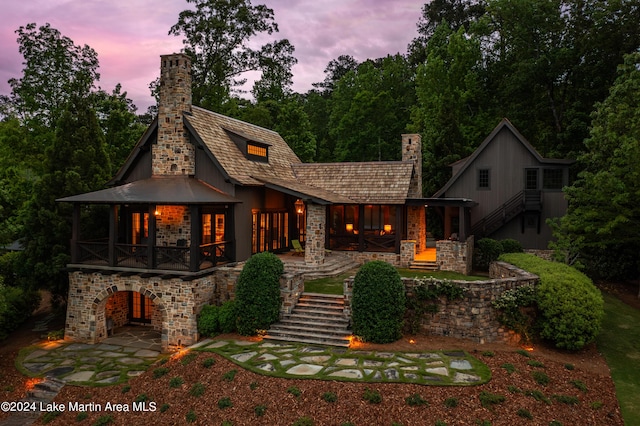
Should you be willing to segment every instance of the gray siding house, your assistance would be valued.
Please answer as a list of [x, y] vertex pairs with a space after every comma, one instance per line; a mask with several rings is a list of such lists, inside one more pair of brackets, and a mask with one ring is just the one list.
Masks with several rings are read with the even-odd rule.
[[[552, 237], [551, 229], [546, 223], [546, 219], [564, 216], [568, 207], [562, 188], [569, 184], [569, 167], [576, 161], [565, 159], [555, 159], [543, 158], [507, 119], [503, 119], [472, 155], [451, 165], [452, 169], [452, 178], [432, 197], [437, 198], [459, 198], [470, 199], [477, 203], [470, 211], [470, 233], [474, 235], [476, 241], [483, 237], [490, 237], [498, 240], [510, 238], [520, 241], [525, 249], [546, 249]], [[457, 232], [459, 222], [458, 209], [444, 208], [445, 237]]]

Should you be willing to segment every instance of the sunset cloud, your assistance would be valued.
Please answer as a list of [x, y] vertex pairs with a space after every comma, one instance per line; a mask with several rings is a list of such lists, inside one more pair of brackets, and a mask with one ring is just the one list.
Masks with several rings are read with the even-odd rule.
[[[100, 87], [110, 92], [119, 82], [142, 112], [153, 102], [147, 85], [158, 76], [159, 55], [178, 51], [183, 47], [181, 38], [168, 35], [168, 31], [177, 20], [179, 12], [191, 6], [184, 1], [118, 0], [107, 2], [100, 0], [30, 0], [5, 4], [0, 19], [0, 94], [10, 94], [9, 79], [21, 77], [23, 57], [19, 54], [15, 31], [21, 26], [34, 22], [38, 25], [49, 23], [77, 45], [87, 44], [97, 52], [100, 63]], [[294, 68], [294, 90], [302, 93], [312, 88], [311, 84], [324, 79], [324, 70], [329, 61], [345, 54], [354, 56], [358, 61], [406, 52], [408, 44], [417, 35], [416, 26], [424, 0], [254, 0], [253, 4], [264, 4], [273, 9], [280, 32], [267, 37], [265, 41], [286, 38], [295, 46], [295, 53], [298, 63]]]

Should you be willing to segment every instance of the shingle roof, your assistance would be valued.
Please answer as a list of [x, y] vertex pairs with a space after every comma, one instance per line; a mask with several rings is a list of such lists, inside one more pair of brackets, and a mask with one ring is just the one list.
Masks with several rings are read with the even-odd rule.
[[270, 177], [255, 177], [265, 183], [266, 186], [279, 191], [291, 194], [299, 198], [308, 199], [319, 204], [327, 204], [331, 203], [340, 204], [351, 204], [355, 202], [352, 199], [346, 196], [316, 186], [308, 185], [298, 180], [289, 180]]
[[182, 204], [238, 203], [239, 200], [195, 178], [184, 176], [157, 176], [110, 188], [58, 199], [55, 201], [82, 203], [133, 203]]
[[[186, 122], [194, 131], [196, 137], [200, 139], [229, 177], [240, 184], [247, 185], [260, 185], [263, 183], [251, 176], [260, 176], [295, 180], [291, 165], [301, 161], [277, 132], [231, 118], [194, 106], [190, 115], [185, 115]], [[232, 132], [254, 141], [269, 145], [269, 162], [265, 163], [247, 159], [230, 137], [228, 131]]]
[[336, 193], [350, 199], [355, 203], [388, 204], [403, 204], [407, 198], [411, 178], [413, 170], [413, 162], [360, 162], [342, 163], [292, 164], [296, 176], [302, 183]]

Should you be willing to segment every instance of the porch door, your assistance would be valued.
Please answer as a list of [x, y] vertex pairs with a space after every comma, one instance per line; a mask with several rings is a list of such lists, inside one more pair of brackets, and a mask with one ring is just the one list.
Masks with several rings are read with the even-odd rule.
[[147, 297], [136, 291], [129, 292], [129, 322], [140, 323], [151, 323], [151, 315], [152, 301]]
[[253, 226], [252, 233], [252, 253], [268, 251], [272, 251], [276, 252], [281, 251], [288, 250], [289, 242], [289, 212], [262, 212], [254, 211], [252, 217]]

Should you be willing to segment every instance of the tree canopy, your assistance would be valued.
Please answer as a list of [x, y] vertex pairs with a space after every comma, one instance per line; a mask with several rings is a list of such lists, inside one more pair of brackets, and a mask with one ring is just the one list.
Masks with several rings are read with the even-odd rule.
[[[640, 208], [636, 200], [640, 197], [640, 109], [638, 101], [640, 90], [640, 52], [626, 55], [624, 64], [619, 67], [619, 75], [605, 100], [598, 104], [593, 116], [589, 138], [585, 142], [586, 150], [579, 158], [581, 170], [576, 181], [566, 191], [569, 202], [569, 212], [562, 218], [558, 235], [565, 243], [563, 247], [581, 253], [584, 262], [592, 269], [603, 267], [600, 275], [615, 274], [624, 275], [637, 272], [637, 254], [640, 250]], [[611, 268], [611, 262], [618, 262], [617, 267]]]
[[250, 41], [260, 34], [270, 35], [278, 30], [273, 10], [263, 5], [252, 5], [250, 0], [185, 0], [195, 6], [195, 10], [188, 9], [181, 12], [175, 25], [169, 30], [169, 34], [183, 37], [184, 51], [192, 59], [193, 104], [215, 111], [224, 112], [224, 107], [231, 97], [247, 81], [243, 74], [249, 71], [262, 71], [262, 78], [255, 84], [253, 92], [259, 100], [271, 95], [282, 96], [288, 92], [288, 88], [291, 84], [291, 68], [296, 62], [292, 55], [294, 49], [286, 38], [265, 44], [257, 49], [249, 47]]

